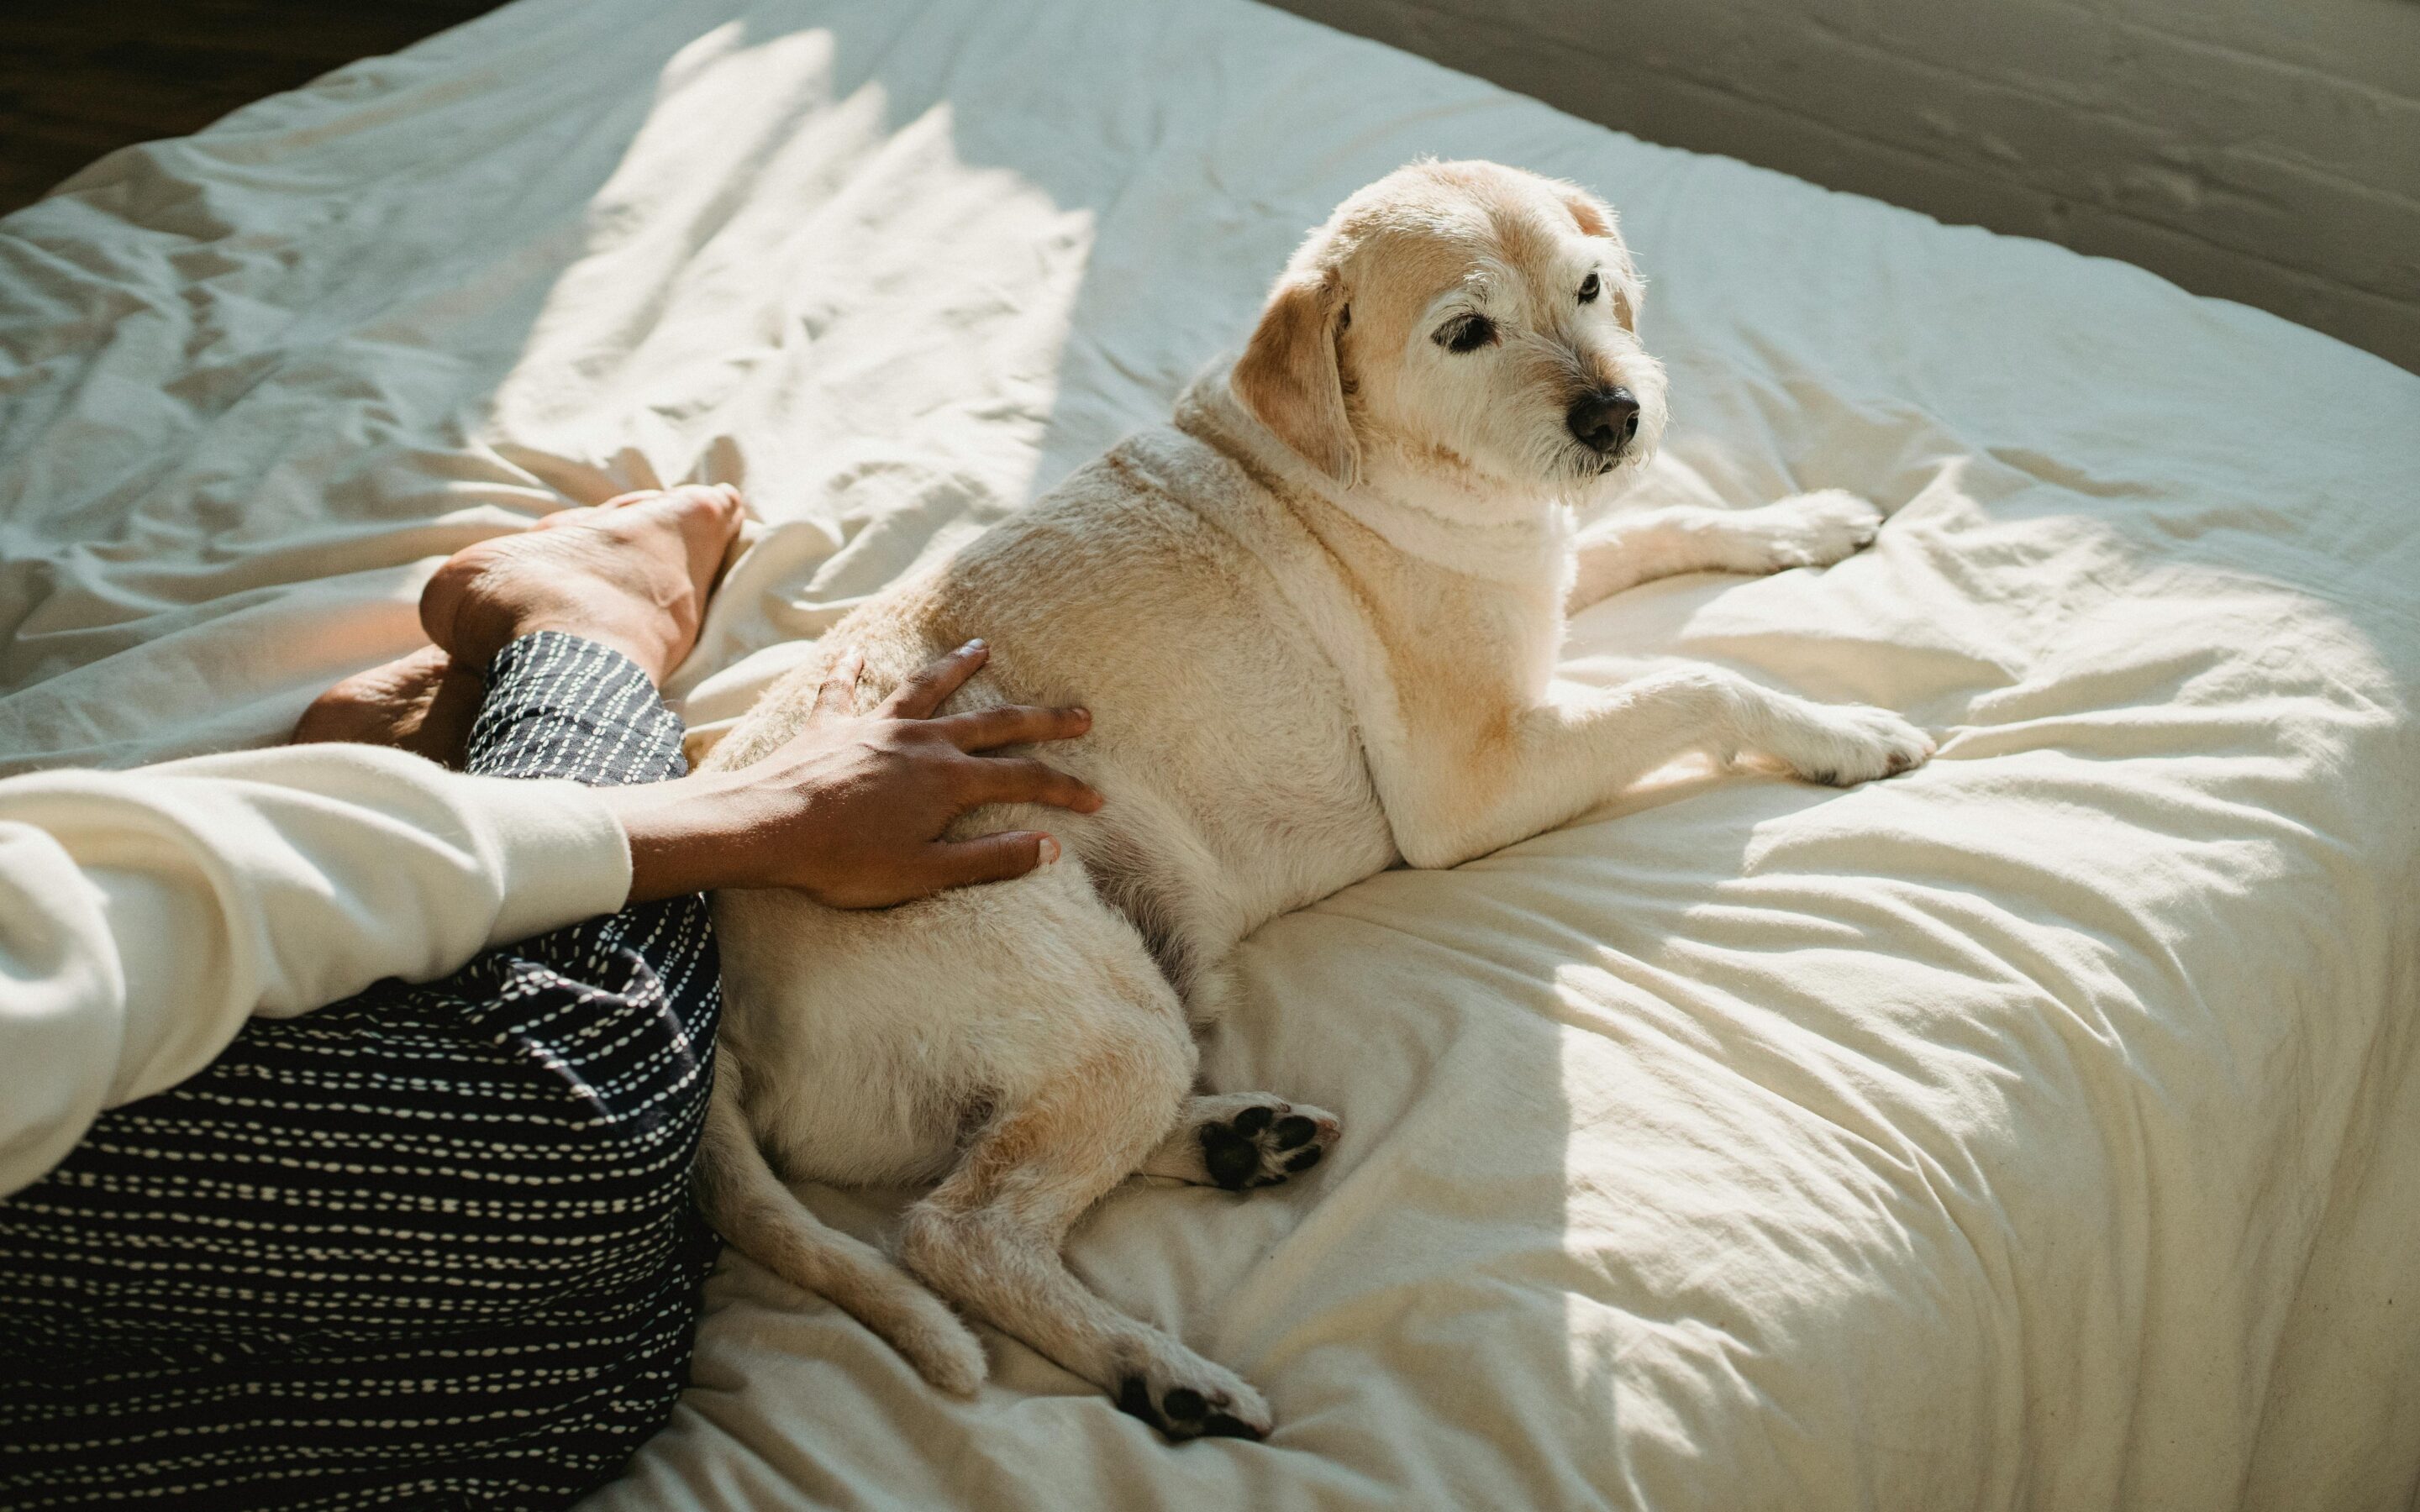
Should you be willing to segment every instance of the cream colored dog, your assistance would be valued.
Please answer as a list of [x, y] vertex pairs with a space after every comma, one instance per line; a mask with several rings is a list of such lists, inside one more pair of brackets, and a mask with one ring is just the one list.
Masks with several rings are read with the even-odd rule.
[[[1573, 186], [1481, 162], [1408, 166], [1351, 197], [1292, 259], [1239, 361], [1194, 383], [1167, 424], [1135, 435], [930, 574], [897, 585], [833, 627], [816, 662], [773, 687], [707, 764], [744, 765], [793, 733], [821, 693], [869, 707], [918, 666], [981, 632], [995, 652], [953, 706], [1083, 703], [1094, 733], [1049, 756], [1108, 796], [1098, 814], [991, 810], [970, 831], [1046, 826], [1065, 841], [1065, 858], [1026, 877], [873, 914], [829, 910], [792, 894], [725, 892], [715, 901], [729, 994], [701, 1185], [709, 1214], [742, 1251], [856, 1315], [944, 1391], [972, 1393], [986, 1372], [981, 1346], [934, 1291], [1099, 1385], [1171, 1437], [1266, 1432], [1269, 1408], [1245, 1381], [1093, 1296], [1063, 1265], [1062, 1241], [1081, 1213], [1136, 1172], [1238, 1189], [1277, 1183], [1314, 1164], [1339, 1134], [1334, 1117], [1262, 1093], [1198, 1095], [1193, 1026], [1218, 1011], [1229, 950], [1260, 923], [1395, 864], [1448, 868], [1573, 819], [1685, 751], [1762, 752], [1815, 781], [1851, 784], [1909, 769], [1932, 751], [1927, 735], [1888, 711], [1818, 704], [1704, 667], [1595, 693], [1548, 688], [1568, 609], [1656, 575], [1828, 564], [1872, 539], [1882, 517], [1869, 502], [1830, 491], [1740, 513], [1685, 508], [1626, 517], [1575, 538], [1570, 514], [1622, 486], [1664, 427], [1666, 377], [1635, 334], [1642, 287], [1606, 205]], [[775, 1174], [838, 1184], [939, 1183], [908, 1211], [896, 1250], [928, 1292], [876, 1252], [817, 1223]], [[863, 654], [861, 680], [824, 687], [845, 651]]]

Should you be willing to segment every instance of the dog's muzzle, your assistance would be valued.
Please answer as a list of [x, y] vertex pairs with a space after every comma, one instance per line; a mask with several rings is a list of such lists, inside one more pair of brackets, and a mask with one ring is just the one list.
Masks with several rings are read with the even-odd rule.
[[1609, 460], [1619, 456], [1638, 432], [1640, 406], [1635, 395], [1622, 387], [1589, 392], [1573, 404], [1567, 412], [1567, 425], [1574, 437], [1595, 453]]

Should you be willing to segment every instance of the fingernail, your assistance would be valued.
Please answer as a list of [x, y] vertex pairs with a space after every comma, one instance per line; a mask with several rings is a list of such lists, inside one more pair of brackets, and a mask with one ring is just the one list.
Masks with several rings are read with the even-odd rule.
[[1054, 838], [1046, 835], [1042, 837], [1040, 845], [1041, 866], [1048, 866], [1054, 864], [1061, 856], [1061, 847]]
[[966, 642], [960, 649], [961, 653], [970, 653], [985, 648], [986, 643], [983, 638], [974, 638]]

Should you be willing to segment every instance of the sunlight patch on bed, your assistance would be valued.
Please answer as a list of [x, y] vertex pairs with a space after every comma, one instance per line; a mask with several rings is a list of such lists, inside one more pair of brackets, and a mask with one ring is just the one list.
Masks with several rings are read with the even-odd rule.
[[873, 80], [844, 91], [833, 34], [813, 29], [754, 41], [737, 21], [683, 48], [662, 71], [653, 107], [585, 216], [583, 251], [556, 282], [489, 417], [489, 442], [550, 486], [586, 502], [632, 487], [729, 481], [745, 488], [759, 521], [707, 620], [696, 652], [669, 690], [708, 739], [861, 597], [1025, 503], [1033, 490], [1040, 440], [1057, 398], [1059, 363], [1093, 246], [1093, 211], [1063, 209], [1025, 176], [962, 158], [947, 100], [894, 123], [892, 91]]

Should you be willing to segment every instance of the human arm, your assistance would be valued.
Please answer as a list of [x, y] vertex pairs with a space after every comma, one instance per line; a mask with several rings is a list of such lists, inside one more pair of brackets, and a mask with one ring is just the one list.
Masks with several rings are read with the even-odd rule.
[[937, 717], [934, 712], [987, 660], [988, 650], [978, 640], [924, 667], [867, 714], [854, 712], [859, 659], [843, 656], [827, 675], [811, 716], [799, 733], [763, 760], [735, 770], [698, 773], [669, 782], [612, 790], [603, 795], [630, 838], [632, 902], [726, 887], [797, 888], [833, 907], [877, 907], [906, 902], [947, 887], [1010, 878], [1057, 859], [1058, 841], [1040, 831], [1014, 830], [954, 842], [940, 839], [945, 827], [966, 810], [989, 804], [1041, 803], [1088, 813], [1100, 808], [1101, 797], [1083, 782], [1029, 757], [983, 755], [1004, 747], [1072, 738], [1091, 728], [1087, 711], [1009, 705]]
[[479, 949], [619, 908], [629, 888], [628, 850], [619, 825], [595, 795], [575, 784], [465, 777], [393, 749], [334, 744], [231, 753], [126, 772], [63, 771], [0, 779], [0, 1194], [31, 1182], [66, 1152], [99, 1111], [171, 1087], [214, 1057], [251, 1014], [299, 1014], [391, 976], [427, 980], [454, 969]]
[[933, 664], [869, 715], [848, 713], [837, 680], [801, 734], [751, 768], [618, 788], [458, 775], [398, 750], [328, 743], [201, 758], [130, 772], [63, 771], [0, 780], [0, 1196], [34, 1180], [67, 1151], [100, 1111], [174, 1086], [214, 1058], [251, 1015], [291, 1016], [354, 994], [384, 976], [433, 980], [480, 950], [653, 899], [727, 886], [799, 887], [836, 906], [880, 906], [957, 885], [1016, 875], [1056, 855], [1056, 842], [1033, 830], [945, 843], [940, 831], [964, 810], [989, 802], [1039, 801], [1090, 811], [1100, 799], [1085, 785], [1028, 758], [989, 758], [972, 752], [1080, 733], [1090, 723], [1081, 712], [1012, 707], [926, 718], [985, 658], [975, 645]]

